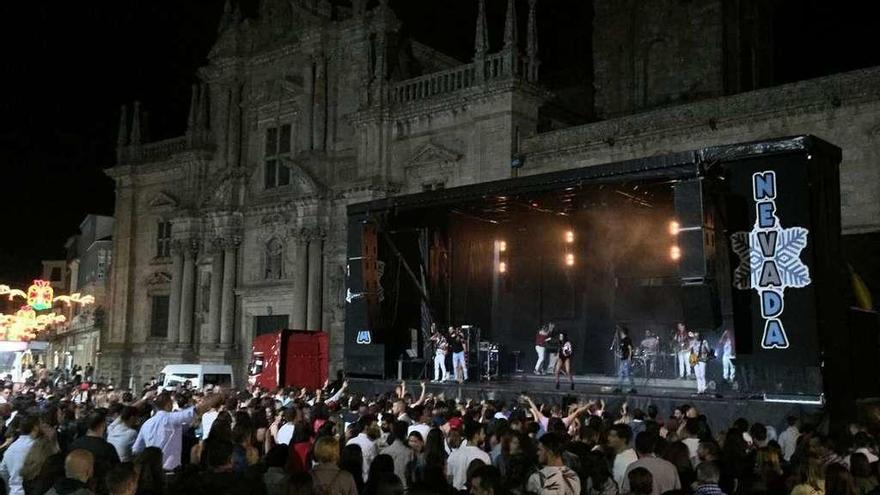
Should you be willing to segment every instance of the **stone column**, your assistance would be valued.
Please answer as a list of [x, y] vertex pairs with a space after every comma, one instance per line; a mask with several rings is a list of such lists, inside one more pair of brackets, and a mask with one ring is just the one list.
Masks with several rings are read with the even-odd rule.
[[195, 281], [195, 260], [198, 250], [198, 246], [195, 240], [190, 240], [185, 246], [180, 308], [179, 339], [180, 344], [189, 345], [192, 341], [194, 313]]
[[172, 241], [172, 274], [169, 307], [167, 338], [169, 342], [177, 343], [179, 334], [179, 323], [182, 281], [183, 273], [183, 251], [179, 241]]
[[224, 259], [223, 266], [223, 270], [220, 329], [220, 343], [228, 345], [233, 343], [234, 318], [235, 303], [234, 292], [236, 280], [236, 252], [239, 241], [236, 237], [225, 241], [223, 255]]
[[216, 344], [220, 343], [220, 318], [222, 299], [221, 300], [224, 265], [224, 253], [221, 244], [216, 239], [212, 246], [212, 263], [210, 293], [209, 320], [209, 335], [208, 342], [212, 344]]
[[314, 82], [313, 61], [308, 61], [303, 68], [304, 93], [308, 96], [304, 106], [303, 127], [303, 150], [307, 151], [313, 149], [314, 145], [313, 135], [314, 125], [313, 120], [314, 118], [313, 113], [315, 97], [314, 92]]
[[301, 330], [307, 328], [307, 300], [309, 275], [307, 241], [301, 238], [295, 238], [293, 241], [293, 295], [291, 322], [291, 328]]
[[322, 281], [323, 251], [322, 246], [323, 240], [321, 235], [316, 235], [310, 239], [308, 247], [308, 294], [307, 317], [307, 330], [320, 330], [322, 323]]
[[315, 61], [313, 100], [314, 108], [312, 117], [314, 126], [313, 137], [313, 149], [324, 150], [326, 142], [326, 120], [327, 116], [326, 101], [326, 59], [322, 56], [318, 56]]

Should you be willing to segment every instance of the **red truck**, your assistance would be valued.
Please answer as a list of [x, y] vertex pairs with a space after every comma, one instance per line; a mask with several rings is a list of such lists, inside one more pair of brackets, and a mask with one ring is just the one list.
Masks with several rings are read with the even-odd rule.
[[281, 387], [306, 387], [312, 389], [321, 387], [328, 377], [329, 337], [325, 331], [304, 331], [284, 329], [259, 335], [254, 338], [251, 359], [248, 369], [248, 383], [253, 386], [259, 386], [266, 390], [274, 390]]

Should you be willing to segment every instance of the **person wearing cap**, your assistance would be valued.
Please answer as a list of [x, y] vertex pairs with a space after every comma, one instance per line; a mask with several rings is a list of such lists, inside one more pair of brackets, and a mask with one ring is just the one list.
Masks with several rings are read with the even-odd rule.
[[181, 465], [183, 433], [184, 426], [188, 426], [198, 417], [220, 404], [224, 399], [224, 395], [220, 393], [215, 393], [205, 397], [197, 406], [191, 406], [179, 411], [172, 412], [173, 406], [171, 394], [161, 393], [155, 401], [157, 412], [142, 425], [132, 450], [135, 455], [139, 454], [148, 447], [159, 447], [163, 453], [163, 468], [167, 471], [172, 471]]

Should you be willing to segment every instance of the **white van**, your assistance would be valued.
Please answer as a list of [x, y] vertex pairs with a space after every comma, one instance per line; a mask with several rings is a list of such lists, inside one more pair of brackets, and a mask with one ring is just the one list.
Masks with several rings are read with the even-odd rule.
[[159, 382], [164, 390], [171, 390], [188, 382], [192, 388], [203, 388], [205, 385], [220, 386], [227, 389], [234, 387], [232, 367], [229, 365], [205, 364], [173, 364], [164, 366], [159, 376]]

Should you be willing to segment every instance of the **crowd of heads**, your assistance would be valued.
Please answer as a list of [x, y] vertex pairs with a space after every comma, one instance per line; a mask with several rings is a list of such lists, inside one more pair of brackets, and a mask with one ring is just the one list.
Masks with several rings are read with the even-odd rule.
[[[186, 387], [161, 392], [152, 381], [134, 393], [102, 385], [36, 380], [29, 384], [6, 385], [0, 395], [0, 424], [4, 437], [0, 470], [8, 493], [95, 493], [101, 494], [228, 493], [287, 494], [333, 493], [346, 494], [445, 494], [465, 491], [476, 494], [575, 493], [623, 494], [686, 493], [818, 493], [858, 495], [878, 492], [876, 430], [855, 424], [842, 431], [828, 431], [819, 422], [800, 417], [781, 418], [777, 425], [751, 421], [747, 412], [730, 424], [717, 424], [691, 404], [663, 412], [651, 403], [641, 409], [568, 395], [561, 402], [540, 403], [525, 395], [482, 401], [429, 393], [424, 382], [412, 393], [404, 382], [384, 394], [367, 395], [351, 389], [341, 376], [318, 389], [242, 390], [196, 390]], [[179, 425], [179, 434], [148, 425], [160, 417], [190, 419]]]

